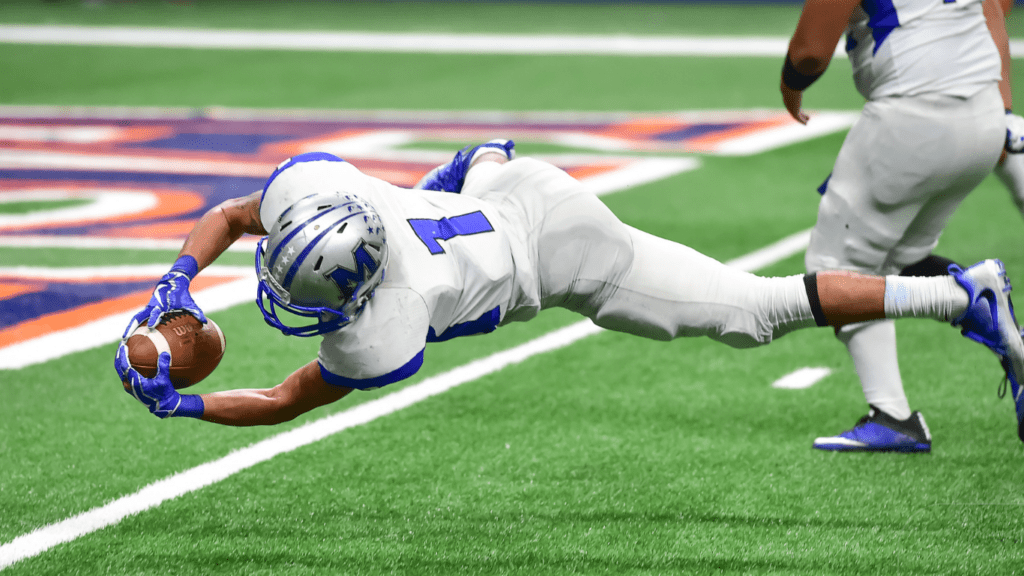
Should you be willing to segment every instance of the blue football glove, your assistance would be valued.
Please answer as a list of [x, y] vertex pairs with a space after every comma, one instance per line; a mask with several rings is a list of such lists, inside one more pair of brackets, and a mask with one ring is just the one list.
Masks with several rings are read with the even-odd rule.
[[183, 256], [175, 262], [170, 271], [161, 278], [155, 288], [150, 301], [146, 307], [134, 316], [123, 334], [122, 338], [127, 338], [143, 321], [148, 319], [148, 326], [153, 327], [157, 326], [165, 313], [178, 309], [182, 309], [188, 312], [205, 324], [207, 320], [204, 314], [194, 301], [189, 291], [189, 285], [192, 278], [198, 273], [197, 264], [194, 258], [190, 256]]
[[415, 185], [413, 189], [418, 189], [460, 193], [471, 164], [478, 154], [493, 152], [503, 153], [509, 160], [515, 159], [514, 142], [510, 140], [496, 139], [480, 145], [467, 147], [457, 152], [453, 160], [430, 171]]
[[165, 351], [158, 356], [157, 375], [153, 378], [147, 378], [131, 367], [128, 358], [127, 346], [123, 341], [118, 348], [115, 360], [115, 368], [126, 391], [146, 406], [152, 414], [162, 419], [173, 416], [183, 416], [197, 418], [202, 416], [204, 409], [204, 403], [199, 395], [180, 395], [170, 381], [170, 373], [171, 355]]
[[1007, 124], [1006, 139], [1004, 148], [1007, 152], [1017, 154], [1024, 153], [1024, 118], [1007, 110], [1006, 117]]

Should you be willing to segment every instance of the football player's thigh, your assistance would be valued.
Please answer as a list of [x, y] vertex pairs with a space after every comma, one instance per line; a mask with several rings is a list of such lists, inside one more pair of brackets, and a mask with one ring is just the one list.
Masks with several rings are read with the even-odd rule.
[[981, 94], [973, 100], [954, 105], [937, 134], [941, 141], [935, 144], [928, 157], [932, 159], [931, 176], [920, 184], [917, 196], [922, 199], [916, 214], [907, 226], [903, 236], [890, 255], [890, 268], [897, 270], [921, 260], [933, 250], [949, 219], [969, 193], [973, 191], [992, 170], [1001, 152], [1005, 131], [1004, 119], [997, 106], [985, 104], [985, 94]]
[[[931, 246], [937, 238], [944, 222], [932, 227], [927, 219], [918, 218], [924, 207], [934, 201], [936, 194], [944, 193], [959, 176], [963, 164], [948, 144], [951, 130], [955, 128], [929, 112], [921, 113], [905, 101], [891, 99], [867, 104], [861, 119], [846, 138], [819, 208], [818, 218], [806, 257], [807, 268], [812, 271], [837, 268], [876, 273], [893, 272], [885, 268], [892, 264], [890, 255], [907, 237], [910, 226], [919, 226], [918, 241]], [[949, 196], [948, 200], [954, 207], [963, 199]]]
[[561, 306], [590, 315], [628, 271], [633, 259], [633, 247], [627, 227], [593, 194], [585, 193], [571, 195], [548, 203], [546, 215], [536, 237], [536, 250], [542, 298], [546, 306]]
[[560, 169], [548, 163], [530, 158], [519, 158], [502, 164], [484, 162], [474, 167], [469, 173], [461, 195], [490, 199], [496, 199], [511, 196], [560, 193], [571, 192], [580, 187], [579, 182]]
[[889, 221], [889, 215], [881, 211], [871, 192], [881, 186], [897, 189], [904, 189], [914, 184], [907, 181], [901, 171], [887, 169], [888, 157], [903, 157], [905, 147], [899, 141], [893, 142], [885, 126], [885, 118], [866, 106], [864, 113], [848, 134], [839, 153], [819, 206], [817, 220], [806, 255], [805, 262], [810, 272], [828, 269], [846, 269], [864, 272], [876, 272], [885, 260], [889, 249], [894, 246], [902, 235], [902, 230], [893, 228]]
[[988, 162], [980, 162], [973, 166], [968, 166], [956, 177], [951, 177], [942, 191], [932, 195], [920, 206], [913, 220], [906, 228], [904, 235], [891, 251], [883, 272], [890, 273], [900, 270], [925, 258], [934, 250], [943, 231], [952, 215], [966, 197], [987, 175], [990, 169], [986, 169]]

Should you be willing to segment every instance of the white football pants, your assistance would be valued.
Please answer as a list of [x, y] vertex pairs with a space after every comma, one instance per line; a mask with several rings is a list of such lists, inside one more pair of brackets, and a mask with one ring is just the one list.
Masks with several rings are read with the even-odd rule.
[[552, 165], [534, 159], [524, 158], [484, 169], [468, 178], [462, 193], [477, 194], [498, 201], [521, 220], [537, 277], [541, 308], [562, 307], [584, 314], [601, 327], [658, 340], [668, 340], [683, 336], [706, 336], [734, 347], [743, 348], [765, 344], [791, 330], [815, 325], [802, 276], [763, 278], [727, 266], [684, 245], [650, 235], [625, 224], [578, 181]]
[[962, 200], [994, 169], [1001, 152], [1006, 131], [1005, 116], [998, 88], [994, 85], [967, 99], [938, 95], [885, 98], [868, 102], [843, 143], [821, 202], [805, 260], [809, 272], [831, 269], [842, 269], [882, 275], [897, 274], [902, 268], [926, 258], [935, 247], [944, 227]]

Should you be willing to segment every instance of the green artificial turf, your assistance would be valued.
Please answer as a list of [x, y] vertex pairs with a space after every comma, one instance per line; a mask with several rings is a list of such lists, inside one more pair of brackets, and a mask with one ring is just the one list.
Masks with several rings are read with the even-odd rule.
[[556, 34], [577, 33], [598, 34], [619, 33], [660, 35], [687, 34], [789, 35], [801, 11], [797, 4], [699, 4], [683, 5], [670, 3], [600, 2], [585, 4], [550, 2], [516, 3], [494, 2], [453, 2], [293, 1], [287, 2], [249, 1], [242, 5], [230, 0], [204, 0], [192, 2], [136, 1], [79, 2], [75, 1], [7, 0], [0, 14], [0, 22], [27, 24], [54, 24], [140, 26], [166, 26], [198, 28], [323, 30], [424, 31], [456, 33], [469, 31], [487, 33], [541, 33]]
[[[995, 396], [1002, 372], [990, 352], [934, 321], [899, 322], [903, 376], [913, 408], [924, 411], [936, 441], [932, 455], [830, 454], [810, 450], [812, 438], [848, 429], [867, 409], [846, 352], [826, 328], [792, 334], [767, 347], [739, 352], [704, 339], [658, 343], [606, 332], [528, 360], [376, 421], [342, 432], [11, 566], [1, 574], [713, 574], [1019, 574], [1023, 533], [1019, 473], [1024, 452], [1016, 438], [1012, 404]], [[176, 50], [0, 45], [0, 69], [19, 82], [0, 82], [1, 104], [543, 110], [665, 110], [779, 107], [774, 59], [439, 56]], [[0, 375], [0, 543], [131, 493], [148, 484], [278, 433], [400, 389], [405, 383], [351, 397], [276, 428], [233, 429], [192, 421], [158, 421], [121, 389], [112, 369], [113, 344]], [[741, 33], [787, 34], [794, 21], [794, 7], [653, 7], [460, 4], [449, 22], [433, 3], [321, 3], [326, 16], [314, 21], [282, 2], [239, 11], [227, 3], [112, 3], [92, 9], [75, 2], [13, 2], [0, 7], [3, 22], [461, 31], [568, 31], [597, 32], [706, 33], [723, 27]], [[842, 133], [746, 158], [702, 157], [700, 169], [603, 198], [628, 223], [728, 261], [814, 224], [818, 185], [830, 171]], [[242, 305], [213, 315], [228, 337], [228, 352], [218, 370], [194, 391], [271, 386], [316, 355], [317, 341], [282, 337], [264, 324], [254, 305]], [[956, 213], [936, 252], [968, 264], [991, 255], [1005, 259], [1011, 278], [1024, 278], [1024, 224], [997, 179], [989, 178]], [[580, 320], [569, 312], [554, 310], [483, 336], [428, 346], [425, 367], [408, 385]], [[2, 266], [170, 263], [175, 252], [0, 248]], [[857, 109], [846, 61], [839, 61], [807, 94], [810, 109]], [[804, 366], [829, 367], [834, 373], [808, 390], [771, 389], [775, 379]], [[802, 253], [765, 269], [765, 275], [803, 272]], [[229, 252], [221, 263], [251, 264], [251, 255]]]
[[23, 214], [40, 211], [49, 210], [54, 210], [79, 206], [89, 203], [85, 200], [61, 200], [59, 201], [30, 201], [8, 202], [0, 203], [0, 214]]
[[[213, 50], [13, 45], [0, 45], [0, 67], [22, 81], [0, 84], [0, 102], [13, 104], [205, 106], [392, 109], [611, 110], [651, 111], [693, 108], [780, 107], [778, 88], [779, 62], [766, 58], [711, 58], [467, 55], [426, 55], [383, 53], [307, 53], [287, 51], [217, 51]], [[850, 87], [849, 64], [842, 60], [809, 92], [806, 103], [807, 108], [858, 108], [863, 101]]]

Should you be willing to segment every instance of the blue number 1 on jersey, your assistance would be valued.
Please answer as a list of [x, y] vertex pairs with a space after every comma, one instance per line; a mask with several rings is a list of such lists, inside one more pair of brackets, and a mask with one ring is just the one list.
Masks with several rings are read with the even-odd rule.
[[409, 223], [415, 232], [431, 253], [435, 255], [446, 253], [438, 241], [443, 240], [447, 241], [457, 236], [465, 236], [494, 231], [493, 227], [481, 211], [436, 220], [426, 219], [408, 219]]

